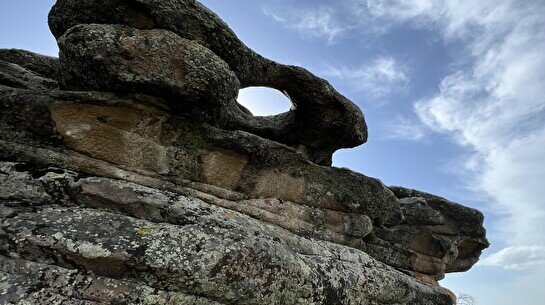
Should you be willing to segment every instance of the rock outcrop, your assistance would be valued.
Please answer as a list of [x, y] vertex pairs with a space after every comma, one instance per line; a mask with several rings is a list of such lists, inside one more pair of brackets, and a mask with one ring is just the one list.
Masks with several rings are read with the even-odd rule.
[[[190, 39], [211, 50], [226, 62], [238, 78], [242, 87], [257, 86], [264, 86], [278, 89], [289, 97], [294, 106], [290, 112], [270, 117], [255, 117], [236, 107], [229, 107], [222, 112], [222, 121], [210, 122], [222, 128], [244, 130], [260, 136], [286, 144], [305, 152], [310, 159], [317, 163], [331, 166], [331, 154], [339, 148], [350, 148], [364, 143], [367, 139], [367, 129], [363, 115], [359, 108], [339, 93], [326, 81], [315, 76], [303, 68], [283, 65], [267, 59], [254, 52], [242, 43], [228, 26], [215, 14], [195, 0], [59, 0], [54, 6], [49, 16], [49, 24], [54, 35], [59, 39], [72, 27], [82, 24], [120, 24], [132, 26], [135, 30], [164, 29], [183, 38]], [[77, 89], [81, 86], [89, 86], [89, 83], [79, 84], [63, 84], [63, 89]], [[110, 87], [104, 84], [97, 89], [109, 91]], [[94, 75], [96, 79], [101, 77], [100, 73]], [[63, 49], [61, 44], [61, 59]]]
[[218, 122], [224, 109], [237, 107], [236, 100], [240, 86], [239, 80], [226, 63], [211, 51], [192, 40], [184, 39], [169, 31], [163, 30], [138, 30], [128, 26], [91, 24], [76, 26], [67, 31], [59, 40], [61, 63], [61, 84], [67, 89], [83, 91], [104, 90], [127, 93], [136, 92], [145, 93], [163, 97], [169, 102], [169, 108], [176, 112], [197, 117], [204, 121]]
[[[50, 25], [61, 51], [59, 60], [20, 50], [0, 50], [0, 304], [454, 304], [453, 294], [436, 283], [448, 272], [464, 272], [476, 263], [482, 250], [488, 246], [481, 212], [427, 193], [400, 187], [386, 187], [380, 180], [348, 170], [327, 166], [335, 149], [362, 144], [367, 136], [362, 112], [323, 80], [298, 67], [284, 66], [263, 58], [244, 46], [219, 18], [196, 1], [182, 0], [59, 0], [50, 14]], [[255, 117], [235, 101], [240, 87], [262, 85], [285, 91], [293, 100], [295, 110], [275, 117]]]

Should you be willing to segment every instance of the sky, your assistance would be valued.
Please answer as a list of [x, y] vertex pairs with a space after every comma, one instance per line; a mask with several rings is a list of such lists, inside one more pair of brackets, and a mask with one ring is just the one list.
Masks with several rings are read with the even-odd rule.
[[[456, 292], [472, 295], [481, 305], [542, 305], [545, 296], [545, 124], [545, 0], [383, 0], [202, 0], [231, 26], [244, 43], [262, 55], [282, 63], [302, 66], [331, 82], [336, 89], [356, 103], [364, 112], [369, 128], [369, 141], [360, 147], [336, 152], [333, 165], [347, 168], [381, 179], [386, 185], [401, 185], [433, 193], [483, 211], [491, 247], [483, 253], [481, 261], [469, 272], [449, 275], [440, 283]], [[46, 19], [53, 0], [0, 0], [0, 48], [21, 48], [53, 56], [57, 55], [56, 43], [48, 29]], [[240, 91], [239, 100], [257, 115], [277, 114], [290, 109], [289, 101], [273, 89], [249, 88]]]

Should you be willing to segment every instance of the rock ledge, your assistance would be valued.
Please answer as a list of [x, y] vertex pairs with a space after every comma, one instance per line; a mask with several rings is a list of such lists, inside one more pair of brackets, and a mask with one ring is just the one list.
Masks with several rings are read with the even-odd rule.
[[[0, 304], [430, 304], [455, 304], [455, 296], [437, 283], [448, 273], [466, 271], [477, 262], [482, 250], [488, 247], [481, 212], [437, 196], [401, 187], [387, 187], [378, 179], [330, 165], [333, 151], [362, 144], [368, 136], [362, 111], [323, 80], [298, 67], [287, 66], [265, 59], [245, 46], [219, 17], [194, 0], [59, 0], [50, 13], [50, 26], [60, 45], [60, 58], [52, 58], [20, 50], [0, 50]], [[294, 110], [274, 117], [255, 117], [235, 101], [239, 88], [260, 85], [284, 91], [294, 103]]]

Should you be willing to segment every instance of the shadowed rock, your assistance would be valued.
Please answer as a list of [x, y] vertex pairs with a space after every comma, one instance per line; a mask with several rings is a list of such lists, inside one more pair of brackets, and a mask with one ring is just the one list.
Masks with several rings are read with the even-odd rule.
[[[62, 51], [59, 60], [20, 50], [0, 50], [0, 304], [27, 304], [239, 304], [454, 305], [454, 294], [437, 283], [447, 273], [469, 270], [487, 246], [482, 213], [434, 195], [401, 187], [387, 187], [378, 179], [345, 169], [328, 166], [332, 151], [367, 137], [361, 112], [325, 82], [301, 68], [280, 65], [263, 58], [244, 46], [219, 18], [194, 0], [69, 0], [57, 2], [49, 19]], [[235, 102], [239, 86], [266, 85], [288, 92], [297, 109], [277, 116], [257, 118]]]
[[332, 153], [338, 149], [353, 147], [364, 143], [367, 138], [367, 130], [363, 115], [358, 107], [339, 93], [326, 81], [299, 67], [282, 65], [258, 55], [242, 43], [228, 26], [216, 15], [198, 2], [193, 0], [84, 0], [61, 0], [56, 3], [49, 16], [49, 24], [54, 35], [59, 38], [70, 28], [79, 24], [99, 23], [106, 24], [123, 24], [142, 29], [156, 28], [169, 30], [184, 38], [193, 40], [208, 48], [224, 60], [235, 73], [240, 81], [242, 87], [263, 86], [274, 88], [286, 93], [294, 105], [294, 109], [286, 113], [269, 117], [254, 117], [237, 108], [227, 110], [224, 118], [219, 124], [224, 128], [244, 130], [298, 148], [316, 163], [330, 165]]
[[58, 86], [57, 82], [51, 79], [42, 76], [30, 70], [24, 68], [16, 64], [6, 61], [0, 60], [0, 86], [4, 86], [16, 88], [32, 89], [50, 89], [54, 88]]
[[[400, 187], [389, 187], [400, 200], [403, 211], [412, 216], [403, 224], [396, 227], [403, 231], [410, 230], [412, 238], [404, 242], [406, 246], [419, 253], [438, 257], [445, 265], [444, 272], [461, 272], [469, 270], [479, 259], [481, 252], [490, 245], [486, 237], [486, 231], [483, 226], [484, 216], [480, 211], [459, 204], [438, 196], [416, 190]], [[420, 227], [418, 235], [414, 233], [414, 227]], [[414, 213], [408, 212], [407, 208], [420, 212]], [[420, 235], [420, 240], [414, 237]], [[415, 205], [414, 200], [420, 202]], [[421, 210], [424, 206], [426, 211]]]
[[207, 117], [218, 118], [220, 113], [227, 107], [238, 107], [235, 100], [240, 86], [238, 80], [227, 64], [208, 49], [193, 41], [181, 38], [172, 32], [161, 30], [140, 30], [130, 27], [118, 25], [99, 25], [95, 24], [74, 26], [59, 39], [61, 66], [61, 87], [74, 90], [89, 91], [141, 92], [163, 97], [169, 100], [169, 108], [197, 116], [203, 120], [210, 121]]
[[52, 80], [58, 80], [59, 70], [59, 62], [58, 58], [43, 55], [31, 52], [25, 50], [13, 49], [0, 49], [0, 60], [16, 64], [41, 76]]

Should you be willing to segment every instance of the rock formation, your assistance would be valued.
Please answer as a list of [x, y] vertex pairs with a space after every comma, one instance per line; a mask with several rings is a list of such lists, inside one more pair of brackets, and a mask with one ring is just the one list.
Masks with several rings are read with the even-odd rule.
[[[362, 112], [326, 82], [303, 69], [271, 62], [248, 49], [216, 15], [194, 0], [59, 0], [50, 14], [50, 26], [59, 43], [60, 59], [18, 50], [0, 50], [0, 304], [455, 304], [452, 293], [437, 283], [448, 272], [464, 272], [477, 262], [482, 250], [488, 246], [481, 212], [430, 194], [400, 187], [386, 187], [380, 180], [347, 170], [328, 166], [336, 149], [362, 144], [368, 136]], [[282, 90], [293, 100], [293, 110], [273, 117], [255, 117], [235, 101], [240, 87], [260, 85]]]
[[[219, 17], [195, 0], [62, 0], [57, 2], [50, 13], [49, 24], [54, 35], [60, 40], [61, 59], [65, 51], [77, 56], [70, 46], [64, 47], [62, 41], [69, 38], [73, 26], [84, 24], [116, 24], [127, 25], [133, 28], [133, 35], [146, 37], [146, 29], [163, 29], [182, 38], [191, 40], [209, 49], [222, 59], [236, 75], [240, 82], [240, 87], [263, 86], [275, 88], [286, 94], [294, 105], [293, 110], [280, 115], [269, 117], [255, 117], [234, 104], [227, 106], [217, 114], [221, 119], [208, 122], [220, 127], [235, 130], [242, 130], [292, 146], [307, 154], [308, 158], [320, 164], [331, 165], [331, 154], [339, 148], [350, 148], [364, 143], [367, 139], [367, 129], [363, 115], [357, 106], [336, 91], [328, 82], [313, 75], [305, 69], [299, 67], [282, 65], [262, 57], [245, 46]], [[87, 81], [82, 83], [60, 83], [63, 89], [92, 89], [109, 91], [110, 87], [100, 81], [96, 83]], [[135, 56], [127, 54], [135, 51], [126, 37], [110, 37], [119, 40], [119, 44], [123, 49], [119, 56]], [[92, 27], [95, 37], [92, 44], [97, 47], [103, 43], [116, 44], [112, 41], [103, 41], [98, 33], [99, 28]], [[156, 92], [162, 82], [151, 77], [149, 84]], [[170, 45], [152, 47], [167, 52]], [[74, 68], [80, 62], [79, 58], [69, 57], [75, 61], [70, 65]], [[160, 77], [161, 69], [147, 71]], [[76, 33], [82, 35], [87, 30], [83, 27]], [[154, 63], [153, 58], [145, 58], [147, 62]], [[94, 73], [95, 78], [99, 78], [103, 75]], [[92, 38], [93, 33], [88, 33], [87, 38]], [[88, 74], [84, 77], [91, 78], [93, 74]], [[75, 76], [70, 73], [68, 77]]]

